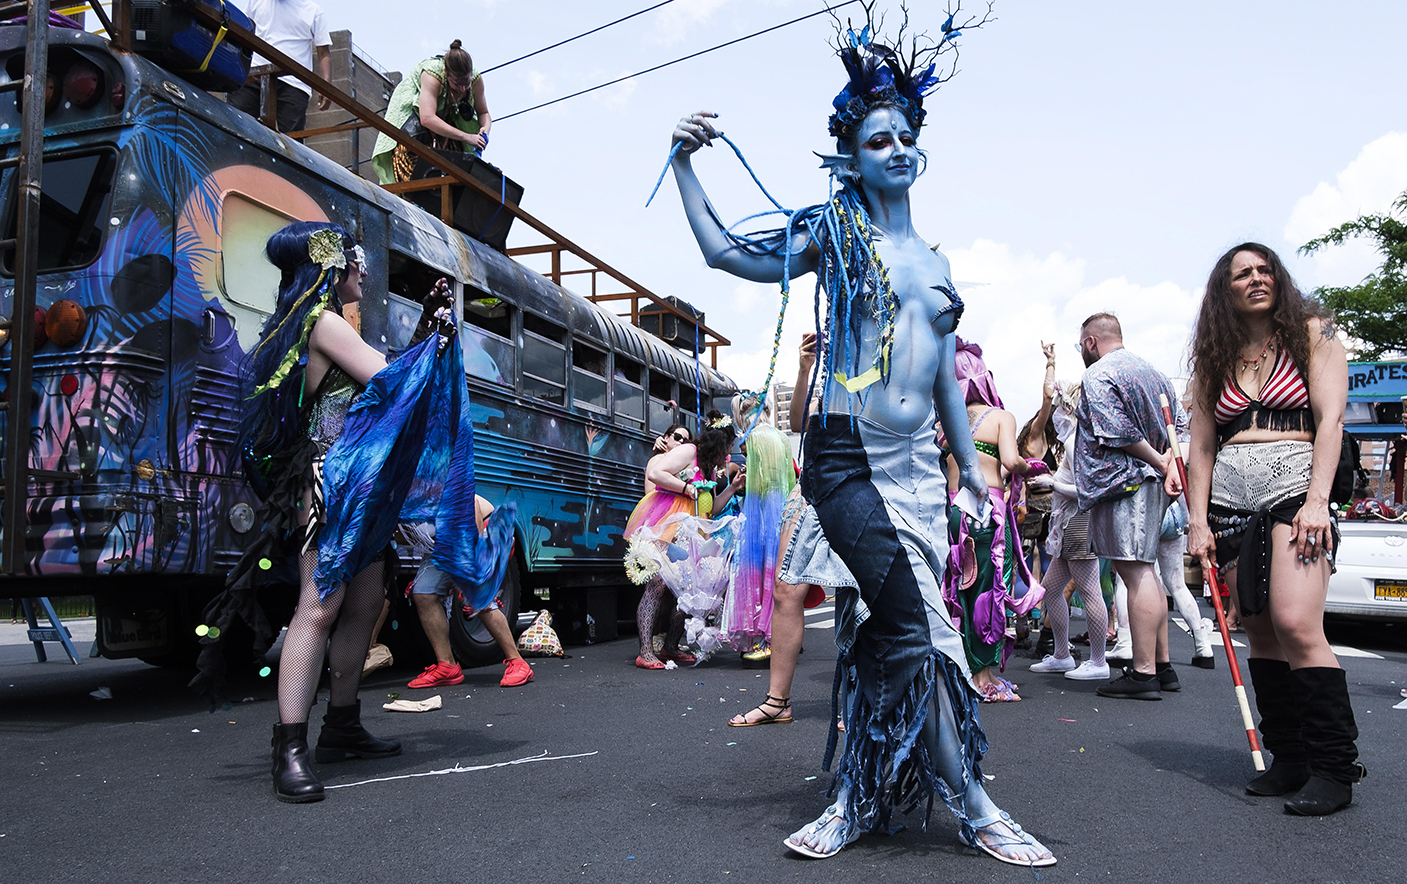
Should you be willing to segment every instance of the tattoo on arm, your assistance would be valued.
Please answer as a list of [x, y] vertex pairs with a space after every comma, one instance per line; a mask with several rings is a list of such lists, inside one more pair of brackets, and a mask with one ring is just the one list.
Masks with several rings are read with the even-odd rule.
[[1321, 333], [1324, 339], [1331, 339], [1335, 337], [1337, 329], [1332, 320], [1326, 320], [1321, 323]]

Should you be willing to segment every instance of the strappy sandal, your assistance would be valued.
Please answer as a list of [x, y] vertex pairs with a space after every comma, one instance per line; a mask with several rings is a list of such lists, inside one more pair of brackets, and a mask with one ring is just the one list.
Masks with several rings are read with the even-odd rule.
[[982, 703], [1019, 702], [1021, 699], [1008, 683], [998, 681], [983, 686], [978, 689]]
[[[1000, 811], [997, 816], [982, 820], [968, 822], [975, 833], [970, 836], [963, 834], [962, 839], [969, 846], [981, 851], [1002, 862], [1018, 866], [1035, 868], [1055, 865], [1058, 861], [1043, 844], [1027, 833], [1004, 811]], [[1019, 845], [1045, 852], [1050, 855], [1031, 861], [1023, 861], [1002, 854], [997, 848], [1013, 847]], [[1011, 831], [1013, 835], [1006, 835], [995, 832], [988, 832], [996, 846], [989, 846], [975, 832], [986, 829], [998, 823], [1004, 823]]]
[[[784, 839], [783, 844], [789, 849], [804, 856], [815, 859], [825, 859], [835, 856], [842, 849], [857, 840], [860, 835], [858, 827], [848, 822], [840, 815], [838, 805], [831, 805], [816, 820]], [[819, 832], [836, 821], [848, 827], [840, 843], [830, 852], [824, 853], [800, 843], [792, 842], [792, 838], [800, 839]]]
[[[748, 712], [759, 711], [764, 717], [754, 721], [747, 721], [747, 713], [741, 713], [743, 722], [736, 722], [730, 719], [728, 725], [732, 727], [747, 727], [778, 723], [791, 723], [792, 718], [789, 714], [784, 718], [780, 717], [785, 713], [789, 712], [791, 706], [789, 698], [776, 698], [768, 695], [764, 701]], [[763, 709], [768, 706], [778, 709], [775, 714], [769, 714]]]

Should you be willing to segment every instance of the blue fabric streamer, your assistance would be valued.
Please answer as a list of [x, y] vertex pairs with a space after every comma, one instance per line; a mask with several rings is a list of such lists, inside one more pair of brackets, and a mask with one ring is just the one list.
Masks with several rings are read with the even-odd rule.
[[441, 349], [434, 334], [376, 374], [349, 411], [342, 434], [326, 456], [323, 470], [326, 522], [319, 531], [316, 582], [323, 598], [380, 557], [399, 522], [435, 522], [437, 543], [433, 556], [435, 565], [451, 577], [474, 609], [489, 605], [498, 592], [511, 550], [516, 504], [508, 501], [496, 509], [482, 537], [476, 527], [472, 421], [462, 352], [457, 338]]

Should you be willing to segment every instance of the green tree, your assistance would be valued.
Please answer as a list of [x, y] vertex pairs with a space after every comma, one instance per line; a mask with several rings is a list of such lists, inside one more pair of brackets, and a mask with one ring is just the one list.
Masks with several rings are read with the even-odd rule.
[[1350, 239], [1366, 237], [1376, 241], [1376, 250], [1384, 256], [1382, 266], [1354, 286], [1320, 287], [1314, 292], [1336, 315], [1337, 322], [1357, 344], [1356, 354], [1364, 360], [1376, 360], [1387, 354], [1407, 352], [1407, 220], [1407, 191], [1394, 202], [1388, 214], [1360, 216], [1307, 243], [1299, 250], [1301, 254], [1311, 254], [1326, 246], [1341, 244]]

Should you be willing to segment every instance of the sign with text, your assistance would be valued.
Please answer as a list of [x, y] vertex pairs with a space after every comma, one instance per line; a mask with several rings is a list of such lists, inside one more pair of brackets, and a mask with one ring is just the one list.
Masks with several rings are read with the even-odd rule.
[[1395, 401], [1407, 395], [1407, 361], [1394, 361], [1392, 362], [1349, 362], [1348, 367], [1348, 396], [1349, 400], [1368, 401]]

